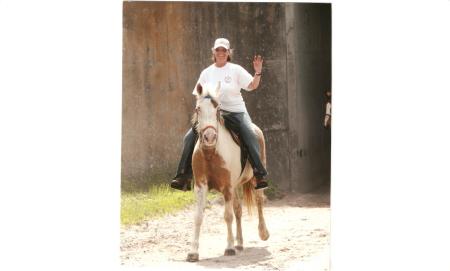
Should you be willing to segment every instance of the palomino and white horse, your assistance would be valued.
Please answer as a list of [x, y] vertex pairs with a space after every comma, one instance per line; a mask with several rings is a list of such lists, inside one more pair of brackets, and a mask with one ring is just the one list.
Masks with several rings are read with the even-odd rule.
[[[257, 205], [259, 221], [258, 229], [260, 238], [266, 241], [269, 237], [263, 214], [263, 191], [254, 189], [255, 182], [252, 168], [248, 160], [242, 170], [240, 155], [241, 151], [239, 145], [235, 143], [229, 131], [225, 128], [223, 120], [220, 115], [218, 96], [220, 84], [216, 88], [209, 86], [202, 87], [199, 83], [196, 88], [198, 92], [194, 120], [197, 124], [196, 128], [199, 135], [192, 157], [192, 165], [195, 182], [194, 187], [197, 203], [195, 214], [195, 227], [191, 250], [188, 254], [187, 261], [199, 261], [199, 252], [198, 254], [200, 228], [202, 223], [208, 190], [215, 189], [223, 194], [225, 202], [224, 218], [227, 226], [227, 244], [224, 255], [236, 255], [236, 250], [243, 250], [243, 241], [241, 224], [242, 206], [238, 191], [242, 187], [244, 196], [247, 206]], [[266, 167], [265, 146], [263, 132], [253, 123], [254, 130], [259, 140], [261, 160]], [[235, 247], [232, 227], [233, 217], [233, 211], [236, 218], [237, 244]]]

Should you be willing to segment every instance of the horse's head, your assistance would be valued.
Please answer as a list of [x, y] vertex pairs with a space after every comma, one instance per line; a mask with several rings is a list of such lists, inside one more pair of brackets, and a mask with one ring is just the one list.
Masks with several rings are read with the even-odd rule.
[[220, 117], [219, 105], [218, 100], [218, 94], [220, 87], [220, 81], [215, 89], [214, 86], [208, 85], [203, 86], [198, 84], [196, 88], [197, 92], [197, 98], [195, 112], [194, 116], [194, 120], [197, 124], [196, 128], [199, 135], [200, 141], [201, 146], [205, 148], [212, 148], [216, 145], [218, 137], [218, 128]]

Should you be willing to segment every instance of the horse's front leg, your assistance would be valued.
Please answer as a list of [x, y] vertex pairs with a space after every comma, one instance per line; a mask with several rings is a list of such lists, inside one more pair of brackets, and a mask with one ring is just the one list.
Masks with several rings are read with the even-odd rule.
[[236, 238], [237, 244], [235, 247], [237, 250], [242, 251], [243, 249], [243, 243], [242, 230], [241, 223], [242, 211], [242, 207], [241, 200], [237, 197], [237, 193], [235, 189], [235, 195], [233, 199], [233, 204], [234, 212], [236, 219]]
[[199, 239], [200, 229], [202, 222], [204, 213], [204, 209], [206, 204], [206, 200], [208, 189], [207, 184], [203, 182], [200, 186], [194, 185], [194, 192], [196, 196], [197, 203], [197, 207], [195, 211], [194, 222], [194, 235], [191, 246], [191, 250], [188, 254], [187, 261], [194, 262], [199, 260], [199, 255], [198, 251], [199, 245]]
[[225, 189], [224, 193], [225, 203], [225, 207], [224, 218], [227, 225], [227, 246], [224, 254], [225, 256], [236, 255], [236, 252], [234, 248], [234, 240], [232, 228], [233, 216], [233, 197], [232, 190], [230, 189]]

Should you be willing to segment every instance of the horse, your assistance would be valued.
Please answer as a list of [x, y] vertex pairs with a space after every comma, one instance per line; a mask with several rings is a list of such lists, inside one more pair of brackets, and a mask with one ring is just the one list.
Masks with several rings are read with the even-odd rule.
[[[227, 226], [227, 243], [224, 256], [236, 255], [236, 250], [243, 251], [243, 240], [241, 224], [242, 208], [242, 200], [239, 194], [241, 188], [250, 215], [252, 206], [257, 205], [259, 222], [258, 227], [260, 240], [267, 240], [269, 235], [264, 218], [263, 211], [264, 194], [263, 190], [255, 190], [254, 186], [256, 182], [248, 159], [243, 169], [240, 160], [241, 153], [240, 146], [233, 140], [232, 136], [224, 125], [224, 121], [220, 114], [218, 99], [220, 88], [220, 81], [216, 88], [206, 85], [202, 87], [199, 83], [196, 87], [197, 95], [196, 107], [193, 118], [199, 136], [192, 157], [192, 164], [194, 179], [194, 192], [196, 199], [196, 206], [194, 220], [194, 235], [186, 261], [193, 262], [199, 261], [199, 235], [206, 203], [207, 192], [211, 189], [221, 192], [224, 198], [225, 204], [224, 218]], [[261, 161], [266, 167], [266, 158], [264, 137], [260, 128], [252, 124], [259, 141]], [[237, 245], [235, 247], [232, 227], [233, 217], [233, 211], [236, 218]]]

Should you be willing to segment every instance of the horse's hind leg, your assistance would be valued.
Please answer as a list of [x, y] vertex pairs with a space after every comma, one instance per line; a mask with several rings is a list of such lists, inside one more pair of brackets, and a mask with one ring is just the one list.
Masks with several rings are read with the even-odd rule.
[[267, 229], [264, 218], [263, 211], [263, 205], [264, 199], [263, 190], [256, 190], [256, 197], [258, 213], [259, 221], [258, 229], [260, 238], [265, 241], [266, 240], [268, 239], [270, 235]]
[[233, 204], [234, 212], [236, 219], [236, 234], [237, 244], [235, 247], [237, 250], [242, 251], [243, 249], [243, 244], [242, 229], [241, 224], [242, 210], [242, 206], [240, 198], [237, 195], [237, 191], [235, 191], [235, 196], [233, 199]]
[[[264, 194], [263, 190], [256, 190], [256, 197], [258, 213], [259, 221], [258, 229], [261, 240], [267, 240], [270, 236], [265, 223], [263, 212]], [[266, 153], [264, 136], [261, 130], [255, 125], [254, 124], [255, 130], [256, 134], [257, 133], [260, 146], [260, 157], [264, 167], [267, 167], [266, 160]]]
[[195, 218], [194, 225], [195, 223], [194, 235], [191, 246], [191, 250], [188, 254], [187, 261], [194, 262], [199, 260], [198, 247], [199, 249], [199, 235], [204, 213], [204, 209], [206, 204], [206, 199], [208, 188], [206, 184], [202, 184], [201, 186], [194, 185], [194, 191], [196, 196], [197, 202], [197, 207], [195, 211]]
[[225, 203], [225, 207], [224, 218], [226, 222], [227, 226], [227, 247], [224, 254], [226, 256], [235, 255], [236, 253], [234, 247], [234, 239], [232, 230], [233, 214], [233, 199], [231, 189], [227, 189], [222, 193], [224, 193]]

